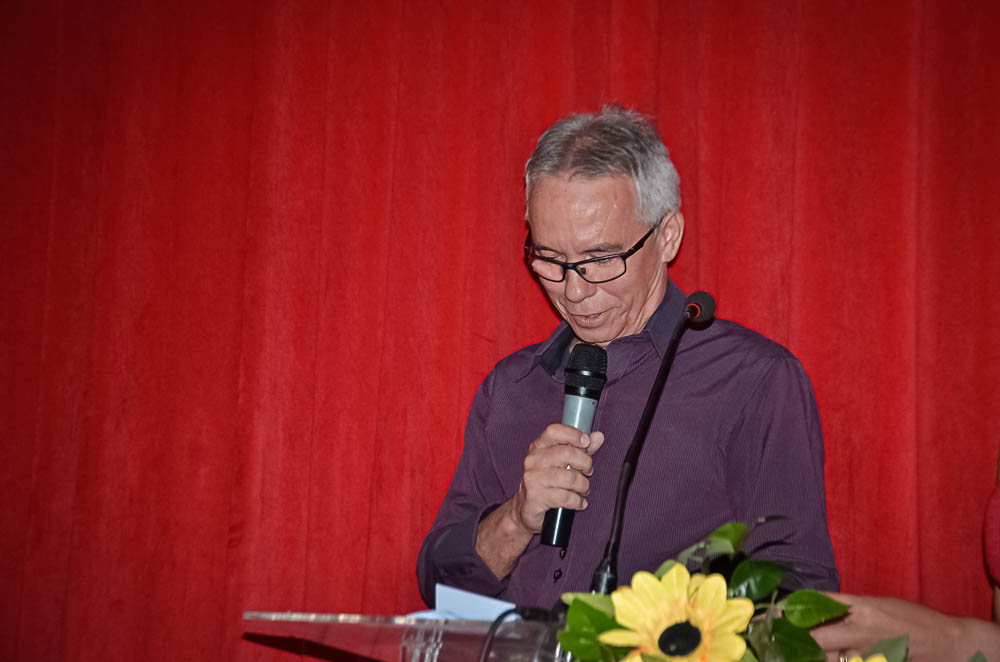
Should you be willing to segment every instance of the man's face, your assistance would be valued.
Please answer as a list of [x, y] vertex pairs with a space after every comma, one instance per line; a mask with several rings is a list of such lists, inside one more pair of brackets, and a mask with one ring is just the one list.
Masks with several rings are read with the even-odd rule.
[[[633, 182], [626, 176], [591, 179], [553, 176], [539, 179], [534, 183], [528, 206], [528, 218], [535, 250], [540, 255], [570, 262], [628, 251], [650, 228], [638, 219]], [[639, 333], [662, 299], [667, 285], [666, 265], [676, 254], [683, 231], [683, 219], [679, 212], [667, 216], [638, 252], [627, 259], [627, 273], [615, 280], [598, 284], [589, 283], [569, 269], [563, 282], [540, 281], [553, 305], [572, 328], [578, 340], [603, 346], [618, 338]]]

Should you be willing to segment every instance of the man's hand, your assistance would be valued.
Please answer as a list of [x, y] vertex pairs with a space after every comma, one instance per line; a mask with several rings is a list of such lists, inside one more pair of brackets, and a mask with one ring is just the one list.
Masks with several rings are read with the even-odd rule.
[[597, 432], [587, 435], [575, 428], [560, 424], [551, 424], [531, 446], [524, 462], [524, 472], [519, 489], [513, 500], [513, 511], [521, 527], [532, 534], [540, 533], [546, 511], [552, 508], [561, 508], [581, 510], [587, 507], [586, 498], [589, 494], [589, 477], [593, 472], [592, 454], [598, 450], [604, 441], [603, 433]]
[[540, 532], [546, 511], [552, 508], [584, 509], [589, 491], [589, 477], [593, 471], [592, 456], [604, 443], [604, 436], [600, 431], [586, 435], [576, 428], [560, 424], [551, 424], [532, 444], [524, 461], [524, 472], [517, 494], [482, 520], [477, 535], [476, 551], [498, 578], [502, 578], [509, 573], [534, 534]]

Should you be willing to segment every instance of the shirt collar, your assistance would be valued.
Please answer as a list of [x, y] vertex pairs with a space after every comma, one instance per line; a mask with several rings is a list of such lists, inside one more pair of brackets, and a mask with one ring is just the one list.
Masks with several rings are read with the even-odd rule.
[[[609, 351], [614, 351], [616, 344], [632, 343], [636, 341], [650, 343], [662, 359], [665, 352], [675, 325], [685, 309], [686, 294], [668, 278], [666, 291], [662, 300], [640, 333], [613, 341], [608, 347]], [[571, 327], [563, 320], [544, 342], [540, 344], [534, 352], [527, 368], [517, 379], [520, 380], [538, 366], [542, 367], [549, 375], [556, 376], [565, 365], [568, 358], [567, 350], [574, 336]]]

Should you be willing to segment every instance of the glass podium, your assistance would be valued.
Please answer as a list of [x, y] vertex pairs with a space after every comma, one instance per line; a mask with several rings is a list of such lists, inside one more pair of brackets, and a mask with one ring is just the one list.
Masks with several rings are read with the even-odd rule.
[[[289, 612], [251, 612], [244, 613], [244, 639], [259, 644], [292, 652], [312, 658], [348, 662], [375, 660], [386, 662], [476, 662], [480, 657], [487, 639], [490, 623], [482, 621], [427, 620], [410, 617], [384, 617], [348, 614], [320, 614]], [[558, 648], [556, 636], [559, 626], [556, 622], [510, 620], [502, 623], [488, 645], [487, 661], [496, 662], [556, 662], [562, 659]]]

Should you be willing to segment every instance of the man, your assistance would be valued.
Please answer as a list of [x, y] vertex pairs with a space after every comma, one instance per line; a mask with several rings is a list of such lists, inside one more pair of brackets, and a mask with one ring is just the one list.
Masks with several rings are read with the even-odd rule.
[[[684, 229], [677, 174], [656, 131], [638, 114], [612, 105], [597, 115], [576, 115], [557, 122], [544, 133], [526, 167], [527, 238], [526, 258], [563, 321], [545, 342], [522, 349], [498, 363], [477, 392], [467, 424], [464, 449], [450, 488], [418, 558], [418, 576], [424, 600], [431, 605], [437, 581], [525, 605], [551, 607], [565, 591], [587, 591], [609, 533], [620, 467], [675, 324], [682, 313], [685, 296], [667, 277], [667, 265], [678, 253]], [[708, 328], [684, 335], [652, 424], [629, 497], [618, 574], [624, 583], [639, 569], [652, 570], [724, 522], [779, 514], [784, 519], [761, 526], [750, 541], [771, 542], [759, 555], [791, 565], [793, 583], [836, 591], [839, 587], [826, 521], [821, 429], [811, 386], [798, 361], [784, 348], [732, 322], [718, 320]], [[598, 404], [591, 435], [557, 423], [563, 400], [563, 373], [571, 347], [580, 341], [603, 346], [608, 356], [607, 381]], [[541, 545], [538, 537], [546, 510], [559, 507], [577, 510], [571, 540], [564, 550]]]

